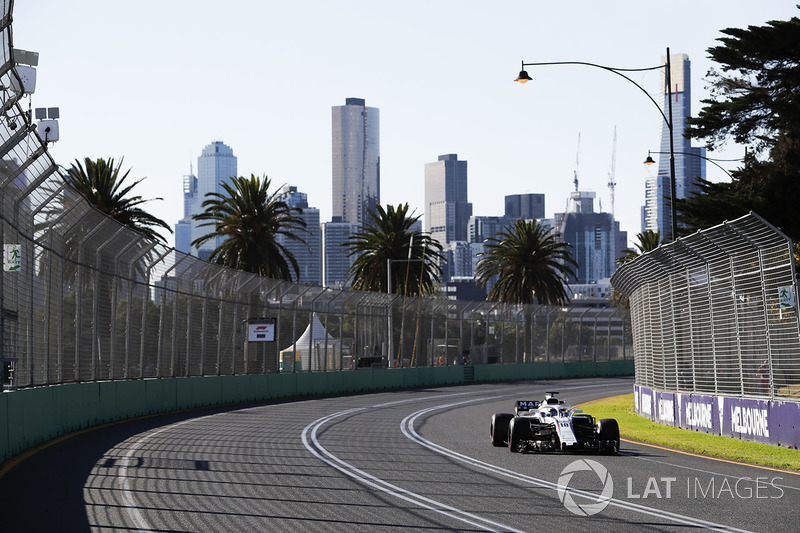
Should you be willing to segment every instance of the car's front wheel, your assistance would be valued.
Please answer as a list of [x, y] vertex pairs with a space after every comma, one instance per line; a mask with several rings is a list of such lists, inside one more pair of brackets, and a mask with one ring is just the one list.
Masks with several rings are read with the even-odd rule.
[[619, 452], [620, 444], [620, 436], [618, 424], [615, 419], [599, 419], [597, 426], [598, 452], [614, 455]]
[[509, 424], [509, 430], [508, 445], [511, 452], [517, 453], [521, 451], [523, 443], [530, 438], [530, 422], [520, 417], [514, 417]]
[[507, 413], [496, 413], [491, 417], [490, 432], [490, 439], [493, 446], [498, 447], [506, 446], [509, 436], [509, 425], [514, 416], [513, 414]]

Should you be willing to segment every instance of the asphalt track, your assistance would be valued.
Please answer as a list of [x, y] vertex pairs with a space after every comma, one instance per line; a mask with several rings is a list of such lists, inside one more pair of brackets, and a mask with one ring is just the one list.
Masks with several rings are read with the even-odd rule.
[[631, 378], [609, 378], [459, 386], [267, 404], [242, 408], [186, 413], [133, 421], [84, 432], [50, 445], [26, 458], [0, 478], [0, 531], [167, 531], [172, 532], [357, 531], [684, 531], [694, 529], [789, 532], [800, 531], [800, 476], [790, 472], [725, 462], [624, 441], [619, 456], [551, 453], [514, 454], [488, 444], [489, 420], [492, 413], [512, 410], [514, 399], [541, 399], [545, 391], [556, 390], [572, 404], [632, 391]]

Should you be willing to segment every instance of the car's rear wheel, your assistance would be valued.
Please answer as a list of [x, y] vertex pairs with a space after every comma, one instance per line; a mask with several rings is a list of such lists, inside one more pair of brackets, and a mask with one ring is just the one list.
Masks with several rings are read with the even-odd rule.
[[597, 427], [598, 451], [611, 455], [617, 454], [620, 447], [620, 436], [618, 424], [615, 419], [599, 419]]
[[509, 435], [509, 425], [514, 416], [513, 414], [507, 413], [496, 413], [491, 417], [490, 434], [491, 444], [496, 447], [501, 447], [506, 445]]

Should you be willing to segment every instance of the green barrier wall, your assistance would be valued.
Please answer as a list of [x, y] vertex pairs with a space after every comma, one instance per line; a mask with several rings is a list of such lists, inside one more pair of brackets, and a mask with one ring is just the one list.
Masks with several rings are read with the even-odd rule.
[[364, 369], [356, 371], [176, 378], [70, 384], [3, 392], [0, 396], [0, 464], [43, 442], [89, 427], [136, 417], [210, 406], [274, 400], [284, 398], [342, 394], [467, 383], [623, 375], [634, 375], [634, 361], [546, 363], [433, 367], [394, 369]]

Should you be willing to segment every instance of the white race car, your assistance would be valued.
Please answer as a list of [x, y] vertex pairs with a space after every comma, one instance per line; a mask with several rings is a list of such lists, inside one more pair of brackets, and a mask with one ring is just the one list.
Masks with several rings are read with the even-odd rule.
[[544, 401], [517, 401], [515, 405], [515, 413], [497, 413], [492, 416], [490, 430], [491, 443], [495, 446], [507, 446], [511, 452], [538, 451], [576, 451], [589, 450], [610, 454], [618, 453], [620, 445], [619, 425], [615, 419], [602, 419], [598, 421], [590, 415], [582, 414], [582, 410], [570, 406], [557, 398], [558, 392], [546, 392]]

